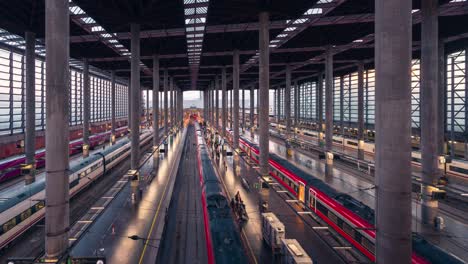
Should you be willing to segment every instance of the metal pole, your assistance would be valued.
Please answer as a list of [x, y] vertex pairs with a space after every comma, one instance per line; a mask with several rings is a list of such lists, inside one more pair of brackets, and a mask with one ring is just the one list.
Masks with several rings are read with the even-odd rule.
[[250, 111], [249, 115], [250, 123], [250, 129], [252, 130], [254, 127], [254, 122], [253, 124], [254, 116], [254, 105], [255, 101], [254, 92], [254, 86], [253, 84], [250, 88], [250, 101], [249, 99], [250, 105]]
[[411, 184], [411, 87], [410, 83], [412, 20], [412, 2], [405, 0], [394, 0], [392, 1], [375, 1], [375, 57], [376, 79], [376, 130], [375, 157], [377, 201], [376, 206], [376, 254], [377, 262], [382, 264], [391, 263], [411, 263]]
[[85, 58], [83, 62], [83, 105], [84, 103], [83, 112], [83, 157], [85, 158], [89, 156], [89, 150], [90, 144], [89, 140], [90, 132], [90, 99], [91, 101], [90, 94], [90, 87], [89, 68], [89, 64], [88, 59]]
[[45, 248], [46, 258], [53, 259], [60, 257], [68, 248], [69, 212], [69, 111], [68, 103], [69, 67], [69, 1], [65, 0], [45, 1], [45, 24], [46, 70], [46, 150], [46, 156], [49, 161], [46, 166], [45, 202], [46, 206], [45, 219]]

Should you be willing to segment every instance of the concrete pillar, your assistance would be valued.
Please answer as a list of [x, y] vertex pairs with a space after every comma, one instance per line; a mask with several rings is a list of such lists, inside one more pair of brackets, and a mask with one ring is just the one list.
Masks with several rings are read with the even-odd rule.
[[260, 174], [264, 176], [269, 175], [269, 167], [268, 163], [269, 155], [269, 88], [269, 28], [269, 13], [264, 11], [259, 14], [259, 98], [260, 104], [258, 108], [259, 112], [258, 120], [259, 124], [259, 137], [260, 159]]
[[128, 113], [127, 111], [128, 117], [128, 127], [130, 130], [131, 124], [130, 126], [131, 122], [131, 102], [132, 104], [130, 97], [131, 99], [131, 84], [129, 80], [128, 82], [127, 88], [128, 96], [128, 100], [127, 98], [128, 106]]
[[316, 90], [317, 102], [317, 111], [318, 139], [319, 145], [320, 147], [323, 143], [323, 72], [320, 72], [318, 76], [317, 91]]
[[26, 48], [25, 52], [26, 66], [26, 107], [25, 138], [25, 149], [26, 163], [29, 168], [29, 172], [25, 173], [25, 181], [27, 185], [35, 181], [35, 33], [31, 32], [25, 32]]
[[131, 169], [133, 170], [138, 169], [140, 156], [139, 150], [140, 114], [141, 101], [140, 82], [140, 65], [139, 67], [140, 59], [140, 25], [133, 23], [129, 26], [131, 26], [131, 99], [130, 97], [131, 102]]
[[358, 159], [363, 160], [364, 160], [364, 105], [364, 64], [361, 62], [359, 62], [358, 67], [358, 122], [357, 126], [358, 130]]
[[439, 40], [438, 49], [438, 54], [439, 58], [438, 65], [439, 69], [438, 86], [438, 110], [437, 108], [438, 116], [438, 133], [437, 137], [438, 143], [437, 142], [438, 148], [438, 155], [446, 155], [445, 147], [446, 143], [445, 141], [446, 121], [445, 123], [446, 115], [445, 107], [446, 101], [446, 75], [447, 73], [446, 68], [445, 55], [444, 44], [443, 40]]
[[286, 65], [286, 74], [285, 95], [284, 101], [285, 113], [286, 133], [287, 138], [291, 137], [291, 86], [291, 69], [290, 64]]
[[344, 145], [344, 76], [342, 76], [344, 75], [340, 76], [340, 131], [342, 132], [340, 132], [343, 139], [343, 147]]
[[239, 51], [235, 49], [233, 57], [233, 112], [233, 121], [234, 139], [233, 146], [236, 151], [239, 147], [239, 80]]
[[227, 95], [226, 76], [226, 69], [224, 66], [222, 69], [221, 76], [221, 80], [222, 96], [221, 94], [222, 100], [222, 128], [221, 135], [224, 136], [226, 135], [227, 117]]
[[438, 150], [437, 146], [438, 140], [437, 136], [439, 127], [438, 108], [438, 82], [439, 70], [437, 66], [439, 65], [438, 48], [438, 0], [427, 0], [421, 2], [421, 12], [422, 16], [421, 27], [421, 126], [421, 146], [422, 168], [422, 191], [423, 193], [421, 218], [424, 223], [432, 224], [437, 215], [438, 201], [432, 199], [432, 192], [437, 189], [435, 186], [440, 175], [438, 164]]
[[83, 62], [83, 147], [82, 145], [83, 151], [83, 157], [85, 158], [89, 156], [89, 152], [90, 144], [89, 140], [90, 132], [90, 107], [91, 109], [90, 102], [90, 87], [89, 68], [89, 64], [88, 59], [85, 58]]
[[174, 110], [174, 106], [175, 108], [174, 101], [174, 84], [173, 77], [170, 77], [169, 80], [170, 80], [169, 95], [169, 107], [170, 121], [171, 125], [169, 126], [173, 127], [175, 123], [174, 120], [174, 115], [175, 117]]
[[294, 105], [295, 109], [294, 114], [294, 125], [297, 127], [299, 127], [299, 116], [300, 112], [299, 97], [299, 86], [296, 80], [294, 83]]
[[149, 124], [150, 120], [150, 115], [149, 108], [150, 110], [149, 103], [149, 89], [146, 89], [146, 120]]
[[116, 132], [116, 122], [115, 118], [116, 110], [116, 92], [115, 88], [116, 88], [115, 80], [116, 78], [115, 71], [111, 71], [111, 135], [110, 140], [111, 144], [114, 144], [116, 139], [115, 130]]
[[253, 124], [254, 116], [254, 105], [255, 101], [254, 92], [254, 86], [253, 84], [250, 88], [250, 111], [249, 115], [250, 123], [250, 129], [252, 130], [254, 127], [254, 122]]
[[242, 123], [241, 128], [242, 126], [242, 132], [244, 132], [246, 123], [245, 118], [245, 89], [242, 89]]
[[215, 127], [218, 132], [220, 128], [219, 123], [219, 87], [220, 89], [219, 82], [219, 77], [218, 74], [215, 78], [215, 103], [216, 107], [215, 116]]
[[[276, 90], [275, 96], [276, 102], [276, 107], [277, 111], [276, 112], [277, 124], [280, 124], [281, 120], [281, 93], [279, 85]], [[278, 128], [279, 130], [279, 127]]]
[[164, 125], [165, 136], [168, 136], [169, 132], [168, 126], [169, 128], [168, 119], [168, 71], [167, 67], [164, 71], [164, 79], [163, 83], [164, 93]]
[[154, 148], [158, 147], [159, 143], [159, 120], [160, 122], [159, 114], [160, 116], [159, 107], [159, 90], [160, 86], [159, 61], [159, 56], [160, 55], [157, 54], [153, 55], [153, 93], [152, 97], [153, 101], [152, 103], [153, 113], [153, 148]]
[[326, 144], [325, 149], [327, 153], [326, 158], [327, 164], [333, 164], [333, 155], [332, 153], [333, 147], [333, 90], [334, 81], [333, 80], [333, 52], [331, 48], [326, 51], [325, 70], [325, 76], [326, 80], [325, 87], [326, 91], [325, 97], [326, 95], [326, 124], [325, 128], [326, 132]]
[[375, 53], [376, 83], [376, 140], [375, 144], [376, 190], [376, 253], [377, 263], [411, 263], [411, 180], [411, 94], [410, 81], [412, 26], [412, 1], [402, 0], [395, 0], [391, 1], [375, 1]]
[[69, 110], [69, 98], [69, 1], [65, 0], [45, 1], [45, 29], [46, 67], [46, 155], [47, 159], [46, 168], [45, 202], [46, 206], [45, 219], [45, 250], [46, 258], [53, 259], [60, 257], [67, 250], [69, 243], [68, 239], [69, 221]]

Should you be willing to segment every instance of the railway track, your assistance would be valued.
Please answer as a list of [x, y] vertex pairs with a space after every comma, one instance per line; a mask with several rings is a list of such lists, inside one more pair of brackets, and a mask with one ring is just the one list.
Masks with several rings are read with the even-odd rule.
[[193, 128], [189, 128], [179, 169], [177, 173], [175, 185], [171, 202], [168, 211], [167, 225], [164, 231], [162, 246], [157, 259], [157, 263], [207, 263], [207, 250], [205, 244], [205, 236], [203, 230], [203, 219], [201, 203], [201, 190], [196, 161], [193, 157], [196, 155], [196, 150], [197, 146], [193, 142], [195, 133]]

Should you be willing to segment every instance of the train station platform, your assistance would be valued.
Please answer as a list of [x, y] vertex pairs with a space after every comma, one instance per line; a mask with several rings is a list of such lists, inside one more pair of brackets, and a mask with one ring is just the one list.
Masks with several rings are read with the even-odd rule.
[[[331, 170], [327, 170], [326, 165], [324, 160], [319, 160], [317, 156], [311, 153], [298, 148], [292, 148], [292, 155], [287, 155], [285, 141], [279, 137], [272, 136], [270, 139], [270, 153], [276, 154], [285, 159], [298, 168], [310, 174], [328, 184], [328, 185], [341, 192], [349, 195], [372, 208], [375, 209], [374, 178], [366, 173], [341, 166], [336, 162]], [[419, 215], [421, 203], [418, 199], [417, 195], [413, 193], [412, 206], [412, 213], [413, 217], [412, 226], [412, 230], [420, 235], [430, 242], [464, 260], [468, 260], [468, 233], [467, 229], [468, 221], [466, 217], [468, 208], [457, 202], [455, 205], [449, 202], [439, 201], [439, 215], [443, 217], [445, 224], [445, 228], [441, 231], [437, 231], [430, 225], [423, 224]], [[243, 136], [255, 142], [258, 142], [258, 136], [254, 134], [252, 138], [251, 133], [245, 133]]]
[[[95, 219], [89, 228], [74, 244], [71, 250], [71, 255], [75, 257], [85, 256], [106, 256], [108, 263], [155, 263], [163, 228], [178, 168], [186, 135], [186, 129], [170, 136], [165, 140], [167, 147], [163, 142], [164, 153], [156, 151], [155, 156], [147, 152], [142, 160], [140, 171], [142, 196], [140, 202], [135, 202], [131, 194], [131, 187], [129, 182], [125, 183], [122, 188], [103, 211], [99, 217]], [[121, 181], [127, 181], [123, 176]], [[94, 212], [92, 207], [90, 213]]]

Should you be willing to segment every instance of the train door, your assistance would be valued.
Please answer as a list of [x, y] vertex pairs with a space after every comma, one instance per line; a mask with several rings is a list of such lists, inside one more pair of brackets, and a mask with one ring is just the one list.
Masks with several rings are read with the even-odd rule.
[[299, 185], [298, 198], [301, 202], [305, 202], [305, 184], [301, 182], [299, 182]]
[[316, 198], [317, 194], [313, 189], [309, 189], [309, 207], [313, 207], [314, 211], [315, 213], [316, 211]]

